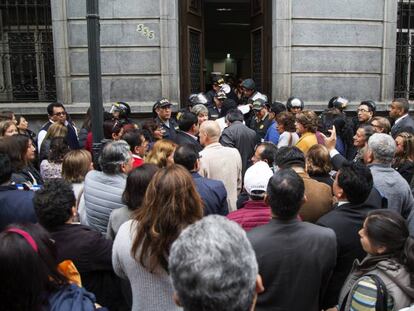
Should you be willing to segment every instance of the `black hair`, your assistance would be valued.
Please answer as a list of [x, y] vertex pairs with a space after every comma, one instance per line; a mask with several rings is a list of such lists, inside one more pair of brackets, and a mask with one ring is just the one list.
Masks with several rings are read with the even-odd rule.
[[174, 163], [184, 166], [189, 172], [193, 171], [195, 165], [198, 158], [199, 158], [199, 154], [194, 145], [190, 144], [184, 144], [182, 145], [177, 147], [177, 148], [174, 153]]
[[362, 164], [357, 162], [353, 163], [349, 162], [345, 162], [341, 168], [338, 173], [338, 184], [344, 191], [349, 202], [353, 204], [360, 204], [364, 202], [368, 197], [372, 189], [373, 185], [373, 178], [371, 172], [369, 168]]
[[268, 105], [271, 112], [272, 112], [276, 115], [277, 115], [282, 112], [287, 110], [285, 105], [283, 103], [276, 101]]
[[191, 112], [185, 111], [181, 113], [179, 119], [177, 120], [180, 131], [181, 130], [185, 132], [188, 132], [191, 128], [194, 125], [198, 124], [198, 119], [197, 115]]
[[122, 200], [127, 206], [129, 210], [134, 210], [138, 209], [141, 205], [147, 188], [152, 178], [158, 170], [158, 166], [154, 164], [150, 163], [144, 163], [144, 164], [132, 170], [129, 174], [127, 178], [125, 189], [122, 196]]
[[123, 134], [122, 139], [126, 141], [129, 144], [131, 152], [135, 153], [134, 152], [136, 146], [137, 147], [141, 146], [144, 141], [143, 142], [142, 136], [144, 136], [143, 132], [141, 130], [137, 129], [132, 129], [134, 130], [127, 131], [127, 132]]
[[8, 155], [4, 153], [0, 153], [0, 168], [1, 166], [0, 175], [0, 184], [6, 183], [6, 182], [10, 181], [12, 174], [12, 168], [9, 156]]
[[264, 143], [260, 143], [256, 148], [256, 149], [261, 146], [263, 146], [264, 147], [260, 155], [260, 157], [262, 161], [266, 161], [268, 163], [269, 167], [273, 167], [273, 166], [275, 162], [276, 154], [278, 149], [276, 145], [274, 143], [270, 142], [262, 142]]
[[401, 264], [405, 265], [410, 273], [411, 279], [411, 284], [413, 284], [414, 274], [413, 276], [414, 268], [414, 241], [412, 237], [410, 237], [409, 231], [406, 220], [396, 211], [387, 209], [382, 209], [378, 210], [372, 211], [367, 215], [364, 226], [369, 240], [372, 244], [378, 247], [385, 247], [385, 253], [393, 255]]
[[63, 105], [63, 104], [55, 102], [56, 103], [50, 103], [47, 107], [47, 112], [49, 116], [52, 116], [53, 115], [53, 111], [55, 107], [58, 108], [63, 108], [65, 110], [64, 106]]
[[11, 162], [13, 172], [17, 172], [27, 166], [26, 159], [25, 161], [25, 156], [27, 152], [30, 139], [28, 136], [20, 134], [12, 136], [7, 137], [3, 137], [0, 141], [0, 152], [8, 155]]
[[40, 224], [48, 230], [50, 230], [67, 222], [70, 218], [72, 214], [72, 208], [76, 203], [76, 199], [71, 184], [61, 179], [50, 179], [44, 183], [43, 187], [37, 191], [35, 193], [33, 200], [36, 215]]
[[232, 123], [238, 121], [242, 122], [244, 119], [243, 113], [238, 109], [236, 107], [235, 109], [231, 109], [227, 112], [226, 117], [225, 117], [228, 122]]
[[305, 189], [303, 180], [296, 172], [291, 169], [283, 169], [275, 173], [268, 183], [267, 192], [267, 202], [270, 206], [273, 214], [280, 219], [292, 219], [296, 216], [302, 204]]
[[362, 100], [359, 106], [364, 105], [366, 105], [368, 107], [369, 111], [375, 113], [376, 109], [376, 103], [372, 100], [364, 100], [363, 102]]
[[227, 98], [223, 100], [223, 102], [220, 114], [220, 117], [225, 117], [228, 111], [233, 109], [237, 109], [237, 104], [233, 99]]
[[55, 137], [51, 139], [49, 152], [48, 156], [48, 160], [51, 162], [58, 163], [62, 163], [63, 161], [64, 156], [70, 151], [67, 141], [65, 137]]
[[[1, 305], [3, 310], [31, 310], [38, 311], [43, 310], [48, 304], [49, 295], [68, 284], [68, 280], [57, 270], [56, 248], [48, 232], [38, 224], [26, 223], [28, 224], [13, 224], [8, 226], [0, 235], [0, 273], [2, 280], [0, 283], [0, 295]], [[16, 233], [6, 231], [11, 228], [16, 228], [25, 231], [33, 238], [38, 248], [37, 253], [25, 238]]]
[[281, 168], [290, 168], [293, 166], [299, 166], [303, 168], [305, 168], [305, 158], [304, 154], [301, 150], [296, 147], [282, 147], [277, 150], [277, 152], [275, 158], [275, 165], [276, 165]]
[[374, 128], [372, 125], [363, 123], [359, 127], [358, 125], [358, 129], [364, 129], [365, 141], [368, 142], [369, 138], [375, 133]]
[[82, 128], [85, 128], [88, 132], [91, 131], [92, 127], [92, 114], [90, 106], [87, 110], [85, 119], [84, 120], [82, 124]]
[[122, 123], [115, 119], [110, 119], [108, 120], [104, 120], [103, 125], [104, 138], [112, 140], [113, 139], [112, 134], [114, 134], [118, 135], [122, 129], [123, 126]]

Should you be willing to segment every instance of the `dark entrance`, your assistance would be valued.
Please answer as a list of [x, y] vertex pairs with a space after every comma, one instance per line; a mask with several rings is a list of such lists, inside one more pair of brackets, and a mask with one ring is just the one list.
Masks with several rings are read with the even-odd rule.
[[54, 67], [53, 44], [51, 22], [51, 13], [50, 0], [2, 0], [0, 3], [0, 102], [45, 101], [51, 101], [56, 100], [55, 67]]
[[186, 105], [187, 99], [190, 94], [208, 90], [211, 82], [210, 78], [212, 73], [217, 73], [236, 78], [244, 78], [251, 77], [255, 80], [258, 90], [271, 96], [271, 30], [272, 26], [271, 19], [271, 1], [263, 0], [201, 0], [197, 1], [183, 0], [180, 4], [180, 58], [181, 102], [182, 106]]

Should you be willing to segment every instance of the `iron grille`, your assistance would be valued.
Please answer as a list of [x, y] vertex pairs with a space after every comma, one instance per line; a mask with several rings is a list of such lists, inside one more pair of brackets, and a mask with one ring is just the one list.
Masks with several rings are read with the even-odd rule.
[[260, 28], [252, 33], [252, 77], [255, 82], [257, 90], [262, 90], [262, 29]]
[[191, 93], [197, 93], [201, 91], [201, 33], [194, 30], [190, 30], [189, 34], [190, 52], [190, 84], [191, 82], [190, 89]]
[[51, 23], [51, 11], [50, 0], [0, 0], [0, 102], [52, 101], [56, 100], [56, 90], [52, 32]]

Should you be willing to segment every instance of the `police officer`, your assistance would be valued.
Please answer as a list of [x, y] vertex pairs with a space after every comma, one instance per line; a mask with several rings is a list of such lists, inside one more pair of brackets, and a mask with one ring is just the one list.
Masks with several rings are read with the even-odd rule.
[[112, 114], [113, 118], [118, 120], [122, 125], [131, 124], [135, 124], [129, 117], [131, 113], [131, 109], [129, 105], [125, 102], [116, 102], [111, 106], [110, 113]]
[[304, 104], [303, 100], [297, 97], [296, 97], [293, 96], [288, 98], [286, 106], [288, 111], [294, 114], [296, 114], [300, 112], [304, 109]]
[[260, 143], [260, 142], [264, 141], [264, 138], [269, 127], [272, 123], [272, 120], [270, 120], [268, 111], [266, 106], [266, 102], [263, 99], [259, 98], [252, 103], [252, 111], [254, 112], [254, 116], [252, 119], [249, 127], [254, 130], [255, 130], [256, 134], [256, 143]]
[[178, 125], [171, 115], [172, 111], [172, 105], [168, 99], [162, 98], [155, 103], [153, 107], [153, 112], [156, 114], [155, 121], [160, 127], [163, 133], [163, 139], [168, 139], [174, 141], [176, 137], [176, 133], [178, 129]]

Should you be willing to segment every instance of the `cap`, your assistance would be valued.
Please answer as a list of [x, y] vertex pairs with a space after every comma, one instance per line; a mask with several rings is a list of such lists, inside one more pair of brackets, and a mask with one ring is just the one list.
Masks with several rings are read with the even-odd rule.
[[252, 78], [251, 80], [250, 78], [248, 79], [246, 79], [242, 81], [241, 86], [242, 87], [246, 88], [247, 89], [255, 89], [255, 83]]
[[258, 111], [259, 111], [266, 106], [266, 102], [263, 99], [259, 98], [255, 100], [252, 104], [252, 109]]
[[227, 99], [227, 96], [225, 92], [221, 91], [217, 92], [217, 93], [215, 97], [217, 97], [219, 99]]
[[329, 102], [328, 103], [328, 108], [336, 108], [342, 110], [346, 109], [347, 106], [349, 102], [349, 100], [343, 97], [336, 96], [332, 98], [331, 98]]
[[219, 85], [220, 86], [225, 83], [224, 79], [220, 76], [214, 76], [212, 79], [212, 83], [215, 84]]
[[170, 106], [172, 105], [168, 99], [164, 98], [163, 98], [159, 100], [155, 103], [154, 107], [155, 109], [157, 108], [161, 108], [165, 107]]
[[270, 179], [273, 175], [272, 171], [266, 162], [262, 161], [258, 161], [246, 170], [244, 178], [244, 186], [248, 194], [251, 195], [253, 191], [261, 191], [265, 192], [267, 190], [267, 186]]

